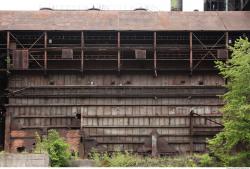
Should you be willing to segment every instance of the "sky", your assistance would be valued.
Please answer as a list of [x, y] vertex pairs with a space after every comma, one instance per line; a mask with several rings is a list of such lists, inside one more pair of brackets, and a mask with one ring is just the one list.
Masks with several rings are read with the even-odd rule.
[[[131, 10], [140, 7], [142, 7], [152, 11], [169, 11], [170, 9], [170, 0], [0, 0], [0, 10], [38, 10], [43, 7], [49, 7], [55, 9], [79, 9], [81, 10], [90, 8], [94, 6], [101, 9], [106, 10]], [[198, 9], [199, 11], [203, 11], [203, 0], [183, 0], [183, 10], [186, 11], [193, 11], [194, 9]]]

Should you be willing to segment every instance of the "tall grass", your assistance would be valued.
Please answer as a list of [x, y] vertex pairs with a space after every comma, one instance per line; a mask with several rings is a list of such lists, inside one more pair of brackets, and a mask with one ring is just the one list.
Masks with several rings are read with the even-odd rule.
[[201, 155], [195, 154], [197, 155], [185, 155], [170, 157], [160, 157], [154, 158], [147, 156], [145, 157], [127, 152], [120, 152], [118, 151], [112, 154], [104, 153], [101, 154], [96, 152], [92, 152], [90, 156], [94, 161], [96, 166], [101, 167], [199, 167], [197, 166], [204, 167], [209, 167], [215, 165], [212, 158], [211, 160], [207, 154]]

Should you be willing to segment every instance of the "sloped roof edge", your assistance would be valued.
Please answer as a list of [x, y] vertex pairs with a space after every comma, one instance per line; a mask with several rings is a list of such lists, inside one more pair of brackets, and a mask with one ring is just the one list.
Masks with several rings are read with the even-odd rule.
[[91, 30], [115, 30], [119, 31], [128, 30], [144, 31], [143, 30], [151, 31], [155, 30], [160, 31], [242, 31], [250, 30], [250, 11], [233, 11], [227, 12], [223, 11], [189, 12], [163, 12], [141, 11], [71, 11], [49, 10], [42, 10], [38, 11], [0, 11], [0, 30], [39, 30], [43, 31], [48, 30]]

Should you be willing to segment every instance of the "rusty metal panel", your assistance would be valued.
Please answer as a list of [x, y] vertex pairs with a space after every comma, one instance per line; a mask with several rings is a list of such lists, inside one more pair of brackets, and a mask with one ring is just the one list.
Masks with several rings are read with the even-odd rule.
[[135, 58], [138, 59], [146, 59], [146, 50], [136, 49], [135, 52]]
[[228, 57], [228, 49], [217, 49], [217, 57], [220, 59], [227, 59]]
[[[83, 79], [80, 75], [70, 74], [60, 75], [60, 77], [55, 74], [46, 76], [28, 74], [26, 75], [18, 75], [9, 77], [12, 81], [9, 86], [11, 90], [15, 91], [23, 87], [32, 86], [36, 86], [36, 91], [31, 88], [25, 91], [31, 91], [37, 94], [42, 94], [41, 97], [34, 96], [16, 97], [19, 95], [12, 95], [6, 108], [8, 112], [12, 112], [11, 123], [11, 148], [14, 152], [19, 145], [31, 146], [33, 136], [32, 132], [36, 130], [41, 132], [50, 128], [54, 128], [60, 131], [60, 132], [72, 146], [72, 150], [79, 150], [80, 140], [78, 131], [81, 127], [87, 137], [96, 141], [100, 146], [106, 150], [113, 151], [118, 148], [124, 150], [136, 151], [139, 147], [154, 129], [173, 147], [180, 151], [189, 151], [189, 113], [191, 109], [200, 114], [209, 116], [216, 121], [220, 122], [220, 117], [215, 115], [224, 103], [218, 98], [194, 98], [182, 97], [171, 98], [167, 97], [159, 98], [150, 97], [132, 98], [120, 98], [116, 97], [106, 98], [102, 97], [98, 98], [90, 97], [85, 98], [74, 95], [70, 98], [58, 95], [66, 95], [73, 92], [79, 93], [86, 92], [98, 92], [98, 88], [110, 85], [109, 80], [114, 79], [120, 83], [129, 80], [144, 88], [149, 88], [158, 84], [163, 87], [166, 83], [170, 85], [176, 83], [183, 78], [185, 78], [185, 75], [168, 75], [157, 78], [154, 83], [151, 83], [152, 78], [148, 75], [131, 75], [131, 78], [121, 76], [120, 78], [112, 75], [99, 76], [95, 75], [87, 75]], [[215, 83], [220, 81], [216, 75], [194, 75], [187, 83], [184, 87], [176, 84], [174, 88], [186, 91], [185, 87], [190, 86], [195, 86], [199, 80], [203, 80], [217, 86]], [[194, 126], [199, 125], [194, 130], [196, 135], [206, 132], [219, 132], [214, 124], [201, 117], [194, 119]], [[194, 150], [203, 151], [203, 139], [194, 139]], [[52, 87], [47, 85], [51, 80], [55, 81], [55, 84], [68, 85], [70, 86], [56, 86]], [[94, 81], [98, 83], [98, 87], [86, 86], [89, 81]], [[116, 86], [110, 86], [106, 89], [109, 93], [117, 90]], [[125, 89], [137, 89], [135, 85], [123, 87]], [[75, 118], [77, 113], [83, 114], [81, 120]], [[85, 86], [84, 91], [73, 85], [81, 85]], [[200, 91], [203, 87], [196, 86], [194, 90]], [[203, 124], [204, 125], [210, 126], [202, 129]], [[51, 94], [55, 97], [46, 97]], [[154, 92], [159, 92], [157, 87]], [[74, 130], [71, 128], [78, 128]]]
[[10, 49], [12, 50], [16, 50], [16, 42], [10, 42]]
[[73, 49], [62, 49], [62, 58], [65, 59], [73, 59]]
[[[82, 77], [80, 82], [73, 79], [79, 78], [79, 74], [76, 78], [69, 78], [77, 75], [65, 75], [67, 74], [60, 75], [59, 79], [57, 75], [49, 74], [49, 80], [45, 77], [41, 76], [37, 79], [37, 75], [33, 75], [29, 74], [15, 76], [9, 81], [11, 82], [9, 87], [18, 87], [37, 86], [41, 86], [48, 85], [50, 81], [53, 81], [55, 85], [75, 85], [73, 84], [82, 85], [89, 85], [92, 81], [95, 85], [102, 86], [109, 86], [111, 83], [111, 81], [114, 81], [116, 85], [120, 84], [123, 86], [160, 86], [173, 85], [190, 86], [188, 85], [194, 86], [199, 85], [199, 82], [202, 81], [204, 85], [210, 86], [211, 85], [224, 85], [224, 79], [220, 76], [215, 76], [211, 73], [207, 73], [202, 75], [193, 75], [191, 78], [181, 73], [177, 73], [173, 74], [170, 74], [166, 76], [160, 76], [156, 78], [152, 77], [150, 74], [146, 75], [140, 74], [142, 75], [135, 75], [131, 76], [129, 80], [131, 84], [127, 85], [128, 78], [123, 76], [119, 77], [115, 75], [105, 75], [101, 76], [95, 75], [90, 75], [86, 74], [84, 79]], [[181, 81], [185, 81], [185, 84], [181, 84]]]
[[13, 65], [14, 69], [28, 69], [29, 65], [29, 51], [27, 50], [14, 50], [13, 55]]
[[49, 11], [44, 10], [42, 11], [0, 11], [0, 30], [80, 30], [78, 31], [87, 30], [161, 30], [166, 31], [170, 30], [197, 31], [212, 31], [216, 30], [221, 31], [250, 30], [250, 24], [248, 21], [250, 17], [250, 12], [246, 11], [235, 11], [231, 12], [227, 11], [216, 11], [194, 12], [163, 12], [141, 11], [65, 11], [55, 10]]

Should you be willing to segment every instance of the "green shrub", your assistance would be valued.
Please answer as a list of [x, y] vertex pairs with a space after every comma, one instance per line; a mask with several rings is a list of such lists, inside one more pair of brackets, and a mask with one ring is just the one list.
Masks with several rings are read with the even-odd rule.
[[235, 43], [233, 47], [231, 47], [232, 53], [231, 58], [227, 62], [217, 61], [217, 67], [220, 71], [221, 75], [229, 81], [226, 85], [227, 89], [227, 93], [223, 96], [225, 104], [222, 110], [223, 114], [223, 121], [224, 129], [213, 138], [209, 142], [209, 149], [212, 154], [225, 166], [237, 167], [241, 167], [250, 166], [250, 100], [250, 43], [247, 39], [243, 39], [239, 38]]
[[54, 130], [50, 130], [49, 129], [47, 138], [41, 139], [39, 135], [36, 132], [36, 146], [34, 152], [37, 153], [48, 153], [50, 160], [51, 166], [54, 167], [64, 167], [69, 165], [69, 162], [71, 158], [71, 154], [69, 149], [69, 145], [60, 137], [58, 132]]
[[164, 158], [164, 166], [167, 167], [196, 167], [196, 163], [192, 156], [188, 155], [182, 155], [178, 156], [168, 157]]
[[108, 165], [107, 162], [108, 164], [108, 160], [109, 158], [107, 153], [105, 153], [101, 154], [97, 153], [94, 149], [92, 153], [91, 151], [90, 157], [93, 161], [94, 160], [95, 165], [99, 167], [103, 166], [103, 167]]
[[91, 157], [94, 161], [96, 166], [114, 167], [128, 167], [137, 166], [138, 162], [139, 164], [140, 159], [138, 156], [131, 154], [127, 152], [123, 153], [118, 151], [110, 155], [108, 153], [104, 153], [100, 154], [94, 151], [93, 151], [91, 155]]
[[140, 158], [127, 152], [123, 153], [119, 152], [115, 152], [109, 160], [109, 162], [110, 166], [115, 167], [120, 167], [118, 166], [126, 167], [137, 166], [137, 164], [140, 160]]
[[208, 155], [210, 154], [200, 154], [202, 155], [198, 154], [196, 154], [194, 155], [197, 161], [199, 166], [202, 167], [213, 167], [217, 166], [215, 164], [215, 159], [212, 157]]
[[192, 156], [186, 156], [166, 157], [159, 157], [155, 158], [149, 157], [144, 157], [134, 154], [126, 152], [124, 153], [120, 152], [116, 152], [110, 155], [108, 153], [104, 153], [100, 154], [94, 151], [91, 155], [91, 157], [94, 161], [96, 166], [101, 167], [197, 167], [195, 159], [192, 158]]
[[0, 156], [5, 154], [5, 152], [4, 151], [0, 151]]

